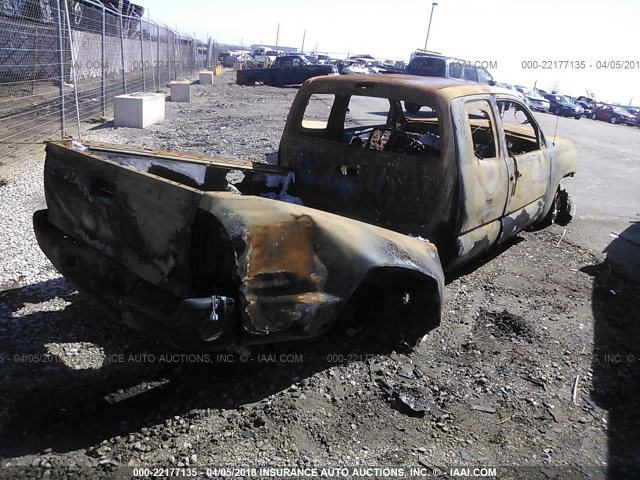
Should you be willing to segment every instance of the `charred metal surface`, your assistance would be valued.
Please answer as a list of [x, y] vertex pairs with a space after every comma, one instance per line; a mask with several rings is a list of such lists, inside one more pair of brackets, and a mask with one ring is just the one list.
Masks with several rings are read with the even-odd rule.
[[[317, 336], [330, 327], [364, 281], [383, 289], [399, 284], [412, 285], [414, 314], [404, 339], [414, 342], [439, 323], [443, 286], [443, 274], [435, 247], [430, 243], [300, 205], [299, 200], [286, 192], [294, 178], [288, 170], [242, 162], [211, 159], [89, 144], [75, 148], [68, 141], [48, 144], [45, 168], [47, 209], [36, 213], [33, 220], [39, 244], [61, 273], [86, 293], [101, 300], [131, 326], [142, 331], [151, 332], [177, 347], [191, 350], [228, 348], [233, 345], [269, 342]], [[385, 317], [380, 310], [370, 323]]]
[[[329, 327], [345, 304], [367, 276], [377, 269], [391, 269], [430, 280], [419, 294], [432, 300], [431, 304], [438, 306], [434, 311], [424, 310], [416, 323], [423, 334], [439, 323], [439, 305], [443, 291], [442, 272], [436, 250], [432, 244], [387, 230], [303, 206], [260, 198], [212, 192], [203, 195], [201, 208], [221, 220], [234, 244], [241, 247], [236, 249], [238, 277], [244, 279], [240, 288], [242, 296], [244, 330], [258, 341], [265, 335], [281, 339], [301, 338], [318, 335]], [[383, 274], [378, 280], [380, 287], [385, 281], [392, 282], [391, 274], [386, 279]]]
[[[554, 145], [545, 139], [532, 116], [529, 124], [536, 134], [532, 137], [529, 129], [503, 123], [497, 103], [507, 101], [529, 111], [517, 98], [498, 88], [449, 79], [432, 78], [428, 79], [399, 75], [381, 75], [368, 77], [348, 76], [312, 79], [301, 88], [292, 106], [280, 145], [280, 164], [293, 169], [297, 180], [291, 191], [303, 198], [306, 205], [382, 226], [403, 233], [423, 236], [434, 242], [447, 269], [454, 268], [485, 252], [499, 241], [504, 241], [545, 216], [552, 206], [560, 180], [576, 171], [576, 153], [572, 143], [558, 138]], [[390, 116], [372, 131], [365, 148], [354, 148], [353, 142], [344, 142], [355, 129], [344, 128], [350, 99], [357, 96], [390, 99]], [[304, 112], [311, 95], [334, 94], [335, 98], [329, 117], [324, 126], [303, 121]], [[408, 155], [391, 140], [400, 135], [410, 139], [416, 134], [438, 135], [438, 150], [427, 150], [427, 155]], [[404, 118], [400, 102], [428, 106], [433, 110], [435, 118]], [[489, 116], [485, 120], [472, 119], [469, 115], [480, 108]]]
[[[278, 166], [190, 154], [90, 143], [82, 145], [66, 141], [48, 143], [45, 167], [45, 191], [48, 209], [34, 214], [34, 226], [40, 246], [60, 272], [85, 291], [104, 302], [131, 327], [152, 332], [180, 348], [215, 350], [239, 345], [315, 337], [326, 330], [340, 318], [349, 333], [372, 328], [387, 337], [414, 343], [439, 323], [443, 291], [443, 267], [455, 268], [548, 216], [555, 202], [561, 179], [576, 172], [576, 151], [572, 143], [561, 139], [548, 142], [527, 107], [501, 89], [446, 79], [382, 75], [369, 77], [321, 77], [305, 83], [294, 100], [281, 141]], [[350, 100], [359, 96], [385, 100], [389, 106], [386, 119], [372, 125], [347, 125]], [[334, 94], [328, 121], [302, 121], [311, 94]], [[521, 107], [527, 121], [515, 126], [503, 122], [501, 101]], [[402, 109], [408, 103], [429, 107], [428, 114], [408, 119]]]

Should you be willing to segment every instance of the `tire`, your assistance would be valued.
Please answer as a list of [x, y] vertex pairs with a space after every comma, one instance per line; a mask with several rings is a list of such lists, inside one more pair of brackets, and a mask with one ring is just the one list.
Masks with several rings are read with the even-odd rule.
[[577, 120], [580, 120], [582, 118], [581, 114], [580, 116], [577, 116], [573, 117]]
[[617, 122], [617, 118], [614, 116], [610, 118], [609, 122], [612, 124], [616, 124]]
[[551, 207], [548, 213], [544, 217], [537, 221], [529, 228], [531, 231], [535, 231], [543, 229], [554, 223], [563, 226], [567, 225], [572, 219], [575, 212], [575, 207], [566, 190], [563, 190], [558, 187]]
[[575, 213], [575, 205], [572, 200], [569, 196], [566, 190], [559, 189], [556, 195], [555, 208], [556, 209], [555, 220], [554, 218], [555, 223], [561, 226], [566, 226], [572, 220]]
[[558, 116], [561, 116], [561, 107], [556, 107], [554, 110], [554, 114]]
[[421, 108], [421, 105], [416, 104], [404, 101], [405, 110], [408, 112], [414, 114], [419, 112]]
[[593, 120], [597, 120], [597, 115], [594, 113], [591, 114], [591, 119]]

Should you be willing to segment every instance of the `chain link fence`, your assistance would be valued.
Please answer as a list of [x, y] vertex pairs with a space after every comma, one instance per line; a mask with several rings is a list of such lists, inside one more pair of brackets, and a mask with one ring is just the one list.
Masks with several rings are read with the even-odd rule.
[[25, 145], [67, 135], [79, 136], [80, 122], [107, 116], [116, 95], [141, 91], [155, 91], [172, 80], [189, 77], [211, 64], [211, 45], [144, 18], [144, 8], [124, 0], [56, 0], [0, 0], [0, 158], [15, 152]]

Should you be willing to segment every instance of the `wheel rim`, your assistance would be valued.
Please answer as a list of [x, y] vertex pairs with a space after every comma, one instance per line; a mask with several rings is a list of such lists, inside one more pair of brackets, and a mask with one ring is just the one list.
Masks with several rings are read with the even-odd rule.
[[610, 122], [610, 123], [614, 124], [616, 123], [616, 119], [615, 117], [611, 117]]

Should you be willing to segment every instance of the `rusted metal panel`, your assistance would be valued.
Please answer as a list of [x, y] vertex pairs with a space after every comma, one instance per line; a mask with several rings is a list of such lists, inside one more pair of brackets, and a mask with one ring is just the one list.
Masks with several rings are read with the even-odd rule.
[[433, 280], [439, 295], [443, 293], [443, 276], [436, 249], [432, 244], [387, 230], [310, 208], [262, 198], [214, 192], [209, 192], [203, 196], [200, 207], [220, 220], [225, 227], [236, 249], [238, 276], [241, 280], [244, 329], [252, 335], [272, 334], [281, 331], [290, 336], [316, 335], [326, 329], [365, 277], [375, 268], [396, 268], [418, 273]]

